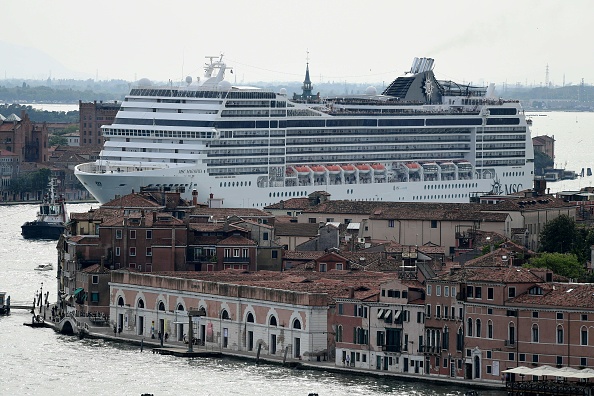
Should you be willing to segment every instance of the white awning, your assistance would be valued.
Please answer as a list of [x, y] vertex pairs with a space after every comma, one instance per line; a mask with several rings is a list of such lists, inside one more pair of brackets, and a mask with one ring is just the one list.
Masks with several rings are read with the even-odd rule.
[[398, 310], [395, 311], [394, 319], [395, 323], [399, 318], [400, 316], [402, 311]]
[[559, 368], [559, 369], [547, 365], [531, 368], [522, 366], [501, 371], [504, 373], [510, 373], [524, 375], [557, 377], [572, 378], [594, 378], [594, 370], [588, 368], [580, 370], [568, 367]]
[[382, 319], [384, 315], [385, 310], [383, 309], [378, 309], [377, 319], [378, 317], [378, 319]]
[[392, 311], [391, 310], [387, 310], [386, 309], [387, 313], [385, 317], [385, 321], [387, 322], [391, 321], [392, 313]]

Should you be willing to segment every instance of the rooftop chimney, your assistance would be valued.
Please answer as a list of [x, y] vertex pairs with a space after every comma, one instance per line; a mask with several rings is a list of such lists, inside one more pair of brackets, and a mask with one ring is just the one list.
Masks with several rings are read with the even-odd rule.
[[195, 188], [193, 191], [192, 189], [192, 202], [193, 206], [196, 206], [197, 204], [198, 192]]

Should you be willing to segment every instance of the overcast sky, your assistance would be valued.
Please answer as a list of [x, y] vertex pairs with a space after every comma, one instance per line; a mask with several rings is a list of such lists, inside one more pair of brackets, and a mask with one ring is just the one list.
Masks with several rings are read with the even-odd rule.
[[547, 63], [549, 67], [549, 81], [556, 85], [580, 83], [582, 77], [587, 84], [594, 84], [594, 2], [590, 0], [404, 1], [265, 0], [157, 1], [110, 0], [94, 1], [57, 0], [51, 1], [3, 0], [0, 5], [2, 16], [2, 32], [0, 36], [0, 78], [60, 78], [139, 79], [143, 77], [161, 81], [181, 81], [186, 75], [201, 76], [205, 56], [223, 54], [236, 73], [229, 78], [242, 82], [273, 81], [302, 81], [308, 51], [312, 82], [340, 81], [368, 83], [389, 82], [409, 69], [414, 56], [435, 58], [435, 71], [438, 78], [477, 83], [545, 84]]

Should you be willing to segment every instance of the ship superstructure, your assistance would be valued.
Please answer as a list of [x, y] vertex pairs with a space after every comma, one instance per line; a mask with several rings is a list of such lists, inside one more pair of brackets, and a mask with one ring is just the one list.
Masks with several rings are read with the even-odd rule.
[[506, 101], [493, 96], [493, 87], [476, 87], [437, 80], [433, 72], [433, 59], [416, 57], [409, 72], [395, 80], [379, 95], [371, 86], [364, 94], [326, 98], [310, 95], [288, 98], [286, 93], [250, 87], [235, 86], [224, 80], [227, 67], [222, 57], [209, 57], [203, 81], [188, 79], [185, 87], [154, 87], [147, 85], [135, 88], [127, 95], [112, 125], [102, 127], [106, 142], [97, 161], [76, 166], [75, 173], [88, 190], [102, 203], [143, 187], [180, 190], [188, 200], [193, 189], [199, 191], [199, 201], [206, 202], [212, 196], [223, 199], [226, 207], [262, 207], [289, 197], [302, 197], [319, 190], [327, 191], [335, 199], [402, 201], [467, 202], [476, 193], [509, 193], [531, 187], [533, 176], [533, 151], [529, 129], [522, 109], [517, 101]]

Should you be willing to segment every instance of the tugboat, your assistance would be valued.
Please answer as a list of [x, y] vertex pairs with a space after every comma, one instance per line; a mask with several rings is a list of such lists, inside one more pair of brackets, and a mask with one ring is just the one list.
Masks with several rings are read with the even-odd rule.
[[63, 232], [65, 228], [66, 218], [66, 214], [65, 201], [61, 195], [58, 199], [55, 192], [56, 184], [55, 178], [49, 183], [50, 193], [45, 195], [40, 207], [36, 220], [24, 223], [21, 228], [22, 230], [22, 236], [26, 239], [50, 239], [57, 240]]
[[6, 292], [0, 292], [0, 315], [8, 315], [10, 312], [10, 297], [9, 295], [8, 297]]

